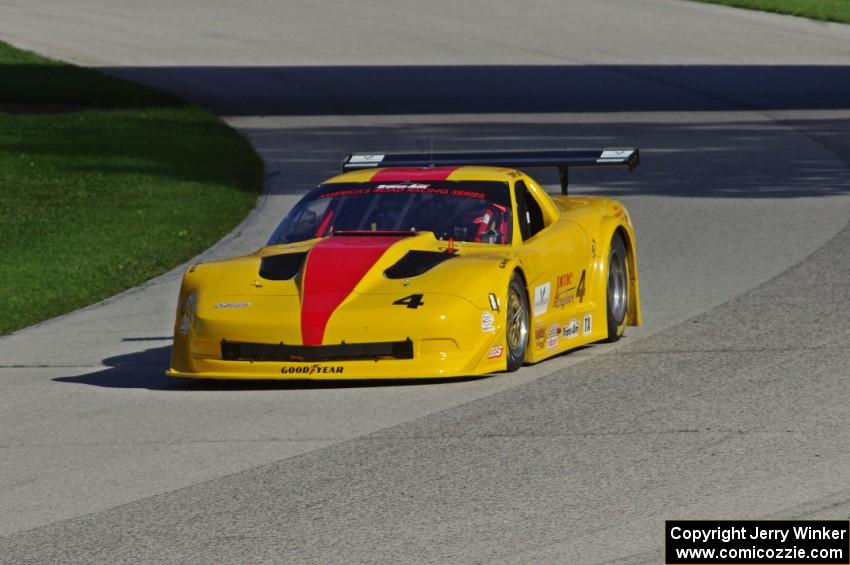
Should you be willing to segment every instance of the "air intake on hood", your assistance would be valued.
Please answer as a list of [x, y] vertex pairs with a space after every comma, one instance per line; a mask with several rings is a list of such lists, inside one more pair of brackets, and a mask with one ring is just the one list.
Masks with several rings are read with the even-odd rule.
[[398, 279], [416, 277], [428, 271], [444, 261], [457, 257], [458, 255], [444, 252], [420, 251], [408, 251], [402, 258], [393, 265], [384, 271], [384, 275], [390, 279]]
[[289, 253], [285, 254], [267, 256], [262, 258], [259, 272], [260, 277], [269, 280], [289, 280], [294, 278], [299, 272], [307, 254], [305, 253]]

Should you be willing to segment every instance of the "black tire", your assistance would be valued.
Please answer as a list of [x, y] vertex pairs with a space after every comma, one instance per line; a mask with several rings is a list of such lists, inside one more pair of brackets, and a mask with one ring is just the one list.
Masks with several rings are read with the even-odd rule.
[[513, 372], [519, 369], [523, 364], [530, 334], [529, 327], [529, 306], [528, 295], [522, 278], [518, 273], [514, 273], [509, 285], [506, 296], [505, 307], [506, 311], [505, 340], [507, 347], [507, 372]]
[[612, 239], [610, 247], [607, 268], [606, 305], [608, 332], [607, 341], [614, 342], [620, 339], [624, 333], [627, 314], [630, 289], [630, 282], [628, 258], [625, 244], [621, 235], [617, 232]]

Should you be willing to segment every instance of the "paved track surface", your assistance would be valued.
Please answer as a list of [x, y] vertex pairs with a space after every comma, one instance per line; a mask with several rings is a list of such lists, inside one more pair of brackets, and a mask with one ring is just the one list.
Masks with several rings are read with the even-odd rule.
[[216, 257], [254, 250], [300, 193], [334, 171], [341, 155], [354, 149], [476, 148], [641, 145], [646, 159], [638, 171], [575, 174], [576, 190], [617, 195], [628, 203], [637, 225], [646, 325], [616, 346], [592, 347], [512, 374], [447, 383], [251, 384], [177, 382], [163, 377], [179, 273], [169, 274], [106, 302], [0, 339], [0, 559], [1, 563], [50, 562], [658, 562], [665, 517], [847, 517], [850, 507], [847, 323], [849, 301], [850, 83], [850, 28], [670, 0], [533, 2], [493, 9], [489, 3], [437, 4], [424, 15], [418, 3], [303, 3], [146, 2], [123, 6], [101, 0], [7, 1], [0, 5], [0, 37], [19, 45], [176, 91], [217, 111], [248, 136], [268, 163], [268, 193], [249, 220], [205, 256]]

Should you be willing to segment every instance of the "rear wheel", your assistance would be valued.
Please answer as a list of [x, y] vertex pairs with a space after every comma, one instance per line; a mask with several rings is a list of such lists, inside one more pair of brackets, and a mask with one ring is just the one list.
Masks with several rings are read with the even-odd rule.
[[508, 287], [506, 313], [507, 318], [505, 327], [507, 348], [507, 372], [517, 371], [523, 364], [529, 336], [529, 312], [527, 292], [520, 276], [515, 272]]
[[608, 265], [607, 302], [608, 341], [613, 342], [618, 340], [624, 334], [626, 317], [628, 309], [629, 287], [629, 278], [626, 247], [621, 235], [617, 232], [612, 239], [609, 254]]

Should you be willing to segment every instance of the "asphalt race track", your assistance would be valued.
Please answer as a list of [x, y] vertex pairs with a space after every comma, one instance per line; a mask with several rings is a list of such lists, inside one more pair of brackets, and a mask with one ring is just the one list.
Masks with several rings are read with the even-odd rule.
[[575, 0], [520, 2], [498, 8], [487, 2], [360, 2], [291, 3], [211, 1], [5, 0], [0, 7], [0, 39], [176, 92], [218, 112], [252, 141], [268, 165], [267, 192], [252, 215], [204, 257], [220, 257], [251, 251], [261, 245], [298, 195], [331, 174], [349, 151], [535, 147], [641, 146], [644, 163], [633, 173], [576, 171], [574, 190], [616, 195], [629, 205], [636, 227], [645, 325], [617, 344], [590, 347], [505, 376], [427, 383], [188, 383], [165, 377], [180, 269], [93, 306], [0, 339], [0, 563], [458, 563], [659, 563], [665, 518], [839, 518], [850, 515], [850, 324], [850, 27], [673, 0]]

